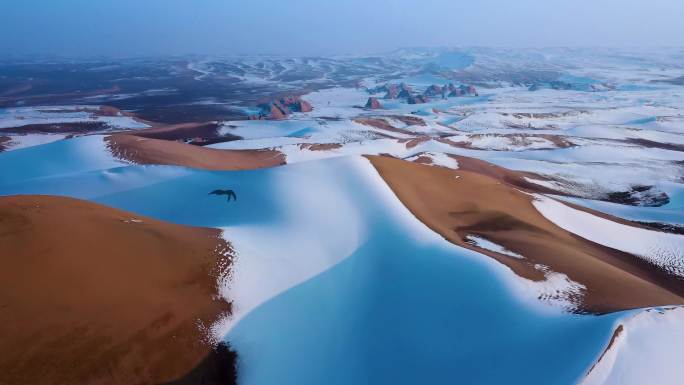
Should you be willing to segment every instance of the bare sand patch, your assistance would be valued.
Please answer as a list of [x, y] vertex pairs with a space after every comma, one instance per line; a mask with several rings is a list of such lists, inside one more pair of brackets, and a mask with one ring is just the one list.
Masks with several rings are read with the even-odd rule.
[[[135, 135], [137, 136], [155, 139], [174, 140], [182, 140], [194, 138], [214, 138], [218, 136], [218, 129], [220, 128], [220, 124], [213, 122], [195, 122], [191, 123], [184, 123], [178, 124], [157, 126], [140, 130], [136, 130]], [[233, 139], [240, 139], [240, 137], [232, 136]]]
[[[12, 196], [0, 198], [0, 349], [0, 384], [155, 384], [182, 379], [208, 359], [217, 356], [206, 327], [230, 311], [230, 304], [218, 295], [217, 280], [230, 263], [231, 247], [221, 238], [219, 230], [175, 225], [76, 199], [46, 196]], [[223, 355], [225, 367], [232, 368], [231, 355]], [[208, 380], [217, 374], [207, 369], [203, 374]]]
[[419, 136], [421, 137], [406, 139], [400, 139], [399, 142], [401, 143], [405, 143], [407, 149], [410, 149], [415, 147], [419, 145], [432, 139], [431, 137], [427, 136]]
[[302, 150], [317, 151], [326, 151], [338, 149], [344, 146], [340, 143], [301, 143], [298, 147]]
[[[451, 242], [487, 255], [508, 266], [519, 276], [538, 281], [544, 279], [544, 273], [535, 267], [539, 263], [556, 272], [562, 273], [587, 288], [580, 303], [576, 304], [580, 312], [604, 313], [633, 308], [684, 303], [684, 286], [666, 273], [629, 254], [605, 247], [578, 237], [562, 229], [546, 219], [533, 207], [531, 195], [524, 191], [544, 192], [544, 188], [525, 181], [523, 174], [492, 165], [480, 160], [464, 157], [455, 157], [460, 165], [458, 170], [427, 166], [388, 157], [368, 156], [370, 160], [398, 197], [418, 219]], [[525, 258], [515, 258], [477, 247], [467, 242], [467, 235], [475, 235], [496, 243]]]
[[357, 123], [378, 129], [391, 132], [414, 136], [415, 134], [414, 132], [409, 130], [395, 127], [388, 122], [384, 119], [380, 118], [357, 118], [352, 120]]
[[278, 151], [269, 149], [259, 150], [224, 150], [201, 147], [174, 141], [144, 138], [138, 136], [123, 134], [115, 134], [105, 138], [110, 149], [116, 157], [140, 164], [152, 164], [173, 165], [212, 170], [237, 170], [263, 168], [286, 164], [285, 155]]

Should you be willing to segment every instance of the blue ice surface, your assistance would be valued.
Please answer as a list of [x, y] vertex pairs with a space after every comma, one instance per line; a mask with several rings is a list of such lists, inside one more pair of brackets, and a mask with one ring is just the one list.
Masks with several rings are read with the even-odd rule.
[[[350, 256], [332, 268], [272, 298], [245, 316], [225, 337], [239, 353], [241, 384], [451, 384], [458, 380], [470, 384], [571, 384], [580, 379], [605, 347], [617, 320], [623, 313], [593, 316], [541, 311], [515, 295], [488, 258], [441, 240], [418, 241], [408, 232], [366, 179], [340, 161], [331, 171], [352, 194], [367, 223], [367, 240]], [[85, 159], [58, 162], [65, 157], [56, 148], [46, 145], [30, 148], [15, 167], [33, 170], [29, 179], [17, 172], [0, 180], [0, 194], [30, 193], [57, 194], [83, 198], [139, 214], [186, 225], [225, 227], [277, 222], [289, 203], [279, 200], [277, 184], [306, 169], [306, 164], [250, 171], [204, 171], [171, 166], [119, 166], [107, 169], [108, 165], [84, 167]], [[238, 201], [227, 203], [224, 197], [207, 194], [214, 189], [235, 189]], [[0, 154], [0, 169], [4, 170], [18, 158], [12, 152]], [[87, 143], [75, 139], [68, 146]], [[88, 153], [69, 146], [73, 153]]]

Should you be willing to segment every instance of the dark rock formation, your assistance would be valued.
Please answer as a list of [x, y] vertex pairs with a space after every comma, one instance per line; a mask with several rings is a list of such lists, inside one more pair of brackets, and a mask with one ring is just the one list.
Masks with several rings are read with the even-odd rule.
[[615, 203], [634, 206], [651, 207], [659, 207], [669, 203], [670, 199], [666, 193], [658, 190], [652, 186], [638, 185], [636, 186], [631, 186], [630, 190], [626, 191], [609, 192], [604, 200]]
[[408, 104], [420, 104], [427, 103], [429, 100], [427, 96], [421, 95], [417, 95], [419, 96], [412, 96], [407, 99]]
[[283, 105], [289, 109], [294, 112], [311, 112], [313, 109], [310, 103], [309, 103], [297, 96], [290, 96], [279, 99], [279, 102]]
[[461, 89], [457, 88], [455, 88], [450, 92], [448, 96], [451, 97], [458, 97], [463, 96], [463, 93]]
[[376, 97], [369, 97], [367, 102], [365, 106], [365, 108], [370, 109], [380, 109], [383, 107], [382, 106]]
[[398, 97], [401, 98], [408, 98], [412, 97], [412, 88], [408, 85], [405, 83], [401, 83], [399, 86], [399, 92]]
[[262, 112], [256, 119], [267, 117], [271, 119], [284, 119], [293, 112], [309, 112], [313, 110], [311, 104], [297, 96], [287, 96], [266, 104], [260, 105]]
[[388, 84], [384, 84], [384, 85], [373, 87], [375, 88], [368, 88], [367, 91], [370, 94], [387, 93], [389, 89]]
[[479, 95], [476, 88], [474, 86], [470, 85], [466, 86], [467, 85], [461, 85], [458, 87], [455, 86], [451, 84], [450, 83], [449, 88], [450, 92], [449, 97], [470, 96], [477, 96]]
[[425, 96], [433, 97], [442, 95], [442, 89], [440, 86], [436, 85], [432, 84], [434, 85], [429, 86], [424, 93]]
[[278, 102], [275, 102], [270, 105], [269, 112], [268, 116], [272, 119], [280, 120], [281, 119], [285, 119], [290, 112], [287, 108], [283, 106]]
[[399, 90], [397, 86], [398, 85], [391, 84], [386, 86], [387, 90], [387, 92], [384, 98], [385, 99], [397, 99], [399, 96]]
[[405, 90], [401, 90], [398, 95], [398, 98], [408, 98], [412, 97], [412, 95], [410, 91]]

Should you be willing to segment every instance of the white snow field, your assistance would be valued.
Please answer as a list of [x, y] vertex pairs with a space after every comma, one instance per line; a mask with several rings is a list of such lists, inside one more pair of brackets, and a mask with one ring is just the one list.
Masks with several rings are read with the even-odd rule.
[[614, 222], [568, 206], [551, 198], [537, 195], [533, 203], [536, 209], [545, 217], [560, 227], [581, 237], [600, 244], [635, 255], [675, 275], [684, 278], [684, 236], [639, 228]]
[[465, 237], [467, 241], [475, 246], [491, 251], [512, 257], [521, 259], [525, 258], [521, 255], [509, 250], [502, 246], [484, 238], [479, 236], [469, 235]]
[[684, 368], [681, 364], [684, 344], [684, 307], [665, 307], [649, 309], [626, 318], [620, 322], [621, 328], [613, 343], [607, 350], [585, 378], [581, 381], [580, 385], [631, 385], [654, 384], [680, 384], [684, 376]]
[[94, 123], [103, 124], [105, 128], [99, 129], [97, 133], [101, 133], [113, 130], [135, 130], [149, 127], [148, 125], [140, 122], [129, 116], [122, 115], [112, 116], [102, 116], [97, 114], [99, 106], [92, 106], [79, 105], [75, 106], [49, 106], [6, 108], [0, 108], [0, 131], [0, 136], [8, 136], [11, 140], [4, 144], [6, 150], [15, 150], [53, 142], [65, 139], [67, 135], [59, 132], [33, 133], [22, 132], [22, 126], [70, 123]]
[[148, 125], [137, 121], [131, 117], [123, 115], [111, 116], [103, 116], [97, 115], [99, 106], [77, 105], [75, 106], [46, 106], [28, 107], [8, 108], [0, 109], [0, 128], [6, 128], [19, 127], [32, 124], [78, 123], [87, 122], [101, 122], [106, 124], [113, 129], [137, 129], [149, 127]]

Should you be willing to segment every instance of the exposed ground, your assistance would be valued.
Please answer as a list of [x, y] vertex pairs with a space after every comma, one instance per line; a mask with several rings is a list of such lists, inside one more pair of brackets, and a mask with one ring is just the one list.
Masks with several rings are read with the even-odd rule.
[[[175, 225], [95, 204], [69, 198], [41, 196], [0, 197], [0, 346], [0, 384], [156, 384], [202, 378], [208, 383], [232, 371], [234, 355], [224, 348], [214, 350], [206, 328], [230, 310], [230, 304], [217, 295], [217, 280], [229, 263], [232, 250], [216, 230]], [[215, 360], [221, 360], [221, 371]]]
[[[481, 161], [458, 157], [460, 169], [456, 170], [412, 163], [389, 157], [369, 156], [370, 160], [399, 198], [418, 219], [453, 243], [476, 250], [492, 257], [511, 268], [517, 275], [534, 280], [542, 280], [545, 276], [533, 265], [542, 263], [554, 271], [564, 273], [571, 279], [586, 286], [587, 290], [577, 304], [580, 311], [602, 313], [642, 307], [675, 304], [684, 304], [684, 284], [631, 255], [584, 240], [560, 228], [543, 217], [532, 205], [532, 197], [515, 181], [524, 180], [514, 172], [499, 168]], [[519, 259], [476, 247], [464, 241], [469, 234], [490, 240], [526, 258]]]
[[116, 134], [106, 137], [108, 145], [115, 156], [139, 164], [151, 164], [174, 165], [213, 170], [238, 170], [271, 167], [285, 164], [285, 156], [277, 150], [223, 150], [200, 147], [174, 141], [144, 138], [132, 135]]

